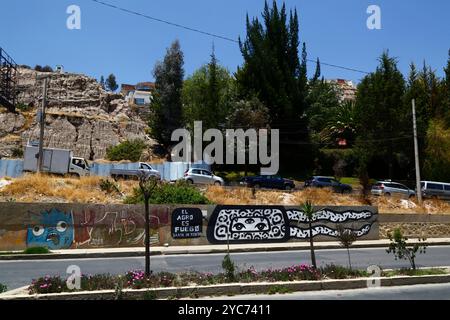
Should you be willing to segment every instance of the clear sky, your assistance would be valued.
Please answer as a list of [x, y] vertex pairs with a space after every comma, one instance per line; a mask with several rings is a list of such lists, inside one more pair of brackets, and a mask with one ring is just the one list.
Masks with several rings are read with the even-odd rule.
[[[233, 72], [243, 61], [237, 44], [196, 33], [139, 17], [99, 5], [89, 0], [0, 0], [0, 45], [20, 64], [63, 65], [67, 71], [87, 74], [95, 78], [115, 72], [119, 83], [134, 83], [147, 80], [153, 80], [152, 71], [156, 61], [162, 59], [166, 49], [174, 39], [179, 39], [185, 55], [186, 76], [208, 61], [214, 41], [219, 62]], [[442, 76], [450, 45], [450, 1], [446, 0], [286, 0], [287, 9], [297, 7], [300, 20], [300, 38], [307, 43], [309, 59], [319, 58], [325, 62], [373, 72], [377, 64], [377, 58], [385, 48], [399, 60], [402, 72], [407, 73], [409, 63], [413, 61], [419, 65], [425, 60]], [[102, 0], [107, 2], [165, 20], [236, 39], [245, 35], [245, 15], [259, 16], [264, 6], [264, 0]], [[70, 30], [66, 29], [67, 7], [73, 4], [81, 7], [81, 30]], [[369, 30], [366, 25], [368, 5], [380, 5], [382, 30]], [[344, 78], [357, 81], [363, 76], [358, 73], [322, 66], [323, 75], [327, 78]], [[314, 73], [314, 64], [310, 64], [309, 73]]]

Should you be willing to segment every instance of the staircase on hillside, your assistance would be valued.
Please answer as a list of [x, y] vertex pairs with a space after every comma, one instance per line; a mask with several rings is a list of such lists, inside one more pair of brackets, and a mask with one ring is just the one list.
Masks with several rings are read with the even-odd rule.
[[17, 95], [16, 88], [16, 84], [17, 65], [11, 57], [0, 47], [0, 106], [6, 107], [10, 112], [15, 112], [16, 97]]

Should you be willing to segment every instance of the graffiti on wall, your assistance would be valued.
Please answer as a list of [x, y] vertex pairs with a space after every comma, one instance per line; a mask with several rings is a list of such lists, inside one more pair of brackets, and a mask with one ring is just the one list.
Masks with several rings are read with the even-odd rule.
[[[279, 206], [275, 207], [261, 206], [217, 206], [214, 211], [209, 221], [207, 233], [208, 241], [215, 244], [233, 243], [272, 242], [285, 242], [291, 239], [308, 239], [310, 235], [309, 223], [307, 217], [299, 210], [289, 209]], [[342, 212], [338, 212], [328, 209], [324, 209], [317, 212], [313, 221], [312, 237], [320, 236], [337, 237], [338, 233], [335, 224], [340, 223], [355, 223], [364, 225], [357, 228], [349, 227], [345, 228], [355, 232], [358, 238], [368, 235], [372, 228], [373, 223], [376, 219], [376, 214], [368, 210], [362, 211], [347, 210]]]
[[27, 247], [46, 247], [50, 249], [67, 249], [71, 247], [74, 241], [74, 232], [73, 213], [60, 211], [56, 209], [51, 209], [53, 210], [43, 212], [39, 214], [32, 214], [30, 223], [27, 229], [27, 240], [26, 238]]
[[[26, 247], [46, 247], [52, 250], [62, 249], [79, 248], [124, 247], [143, 246], [145, 241], [145, 219], [142, 213], [131, 209], [118, 211], [109, 211], [103, 212], [93, 208], [88, 208], [78, 211], [73, 211], [65, 212], [55, 208], [38, 213], [29, 212], [29, 219], [27, 224]], [[152, 244], [159, 244], [160, 240], [159, 228], [164, 224], [168, 224], [168, 209], [155, 208], [151, 213], [150, 219], [151, 233], [150, 240]]]

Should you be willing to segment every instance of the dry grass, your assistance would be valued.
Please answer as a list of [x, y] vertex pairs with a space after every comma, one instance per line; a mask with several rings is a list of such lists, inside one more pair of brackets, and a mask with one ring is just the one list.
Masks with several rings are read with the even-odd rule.
[[[213, 186], [206, 189], [206, 195], [208, 199], [218, 204], [236, 205], [240, 204], [255, 205], [298, 205], [308, 200], [312, 201], [315, 205], [324, 206], [362, 206], [367, 205], [358, 194], [344, 195], [335, 193], [327, 189], [308, 189], [291, 193], [280, 191], [271, 191], [259, 190], [253, 195], [251, 189], [241, 188], [231, 189]], [[450, 214], [450, 204], [446, 202], [437, 200], [429, 200], [425, 201], [423, 206], [418, 206], [415, 202], [409, 201], [403, 201], [397, 198], [374, 197], [370, 197], [371, 204], [378, 207], [380, 213], [416, 213], [439, 214]]]
[[[0, 199], [13, 199], [19, 202], [51, 202], [74, 203], [123, 203], [123, 195], [116, 193], [108, 194], [100, 189], [100, 183], [101, 177], [64, 178], [55, 176], [32, 174], [28, 174], [18, 179], [14, 179], [13, 183], [3, 188], [0, 192]], [[137, 182], [129, 181], [124, 181], [118, 183], [123, 194], [130, 194]]]

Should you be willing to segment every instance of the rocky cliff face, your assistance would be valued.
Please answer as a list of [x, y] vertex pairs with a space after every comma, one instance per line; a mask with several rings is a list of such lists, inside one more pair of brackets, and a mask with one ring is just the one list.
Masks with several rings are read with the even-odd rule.
[[[74, 151], [75, 156], [93, 160], [105, 158], [107, 148], [128, 139], [142, 139], [150, 145], [155, 143], [145, 134], [146, 124], [140, 117], [125, 101], [122, 95], [109, 93], [102, 89], [97, 81], [84, 75], [51, 73], [51, 78], [48, 89], [48, 102], [44, 143], [46, 147], [70, 149]], [[18, 99], [22, 108], [28, 108], [26, 112], [21, 111], [17, 114], [12, 114], [2, 110], [0, 114], [0, 157], [13, 157], [19, 147], [26, 145], [27, 141], [37, 141], [39, 137], [39, 125], [36, 118], [36, 113], [41, 104], [42, 94], [42, 80], [36, 80], [36, 76], [43, 73], [23, 68], [19, 70], [18, 83], [19, 94]]]

